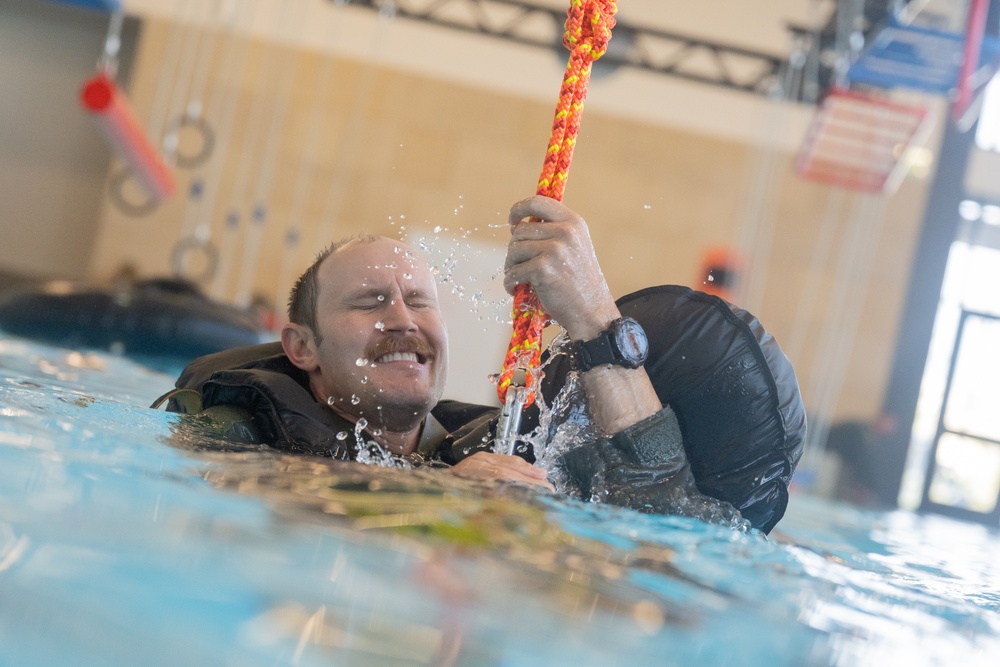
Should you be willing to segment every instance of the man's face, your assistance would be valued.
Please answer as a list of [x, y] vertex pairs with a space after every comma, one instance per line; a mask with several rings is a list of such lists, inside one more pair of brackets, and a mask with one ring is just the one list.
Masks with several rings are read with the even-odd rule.
[[337, 250], [322, 263], [317, 274], [318, 288], [316, 315], [317, 335], [322, 339], [317, 348], [321, 377], [320, 391], [332, 398], [332, 405], [337, 411], [358, 417], [365, 417], [372, 426], [399, 430], [424, 418], [443, 393], [447, 370], [447, 331], [439, 306], [434, 278], [424, 261], [406, 244], [380, 237], [376, 242], [353, 242]]

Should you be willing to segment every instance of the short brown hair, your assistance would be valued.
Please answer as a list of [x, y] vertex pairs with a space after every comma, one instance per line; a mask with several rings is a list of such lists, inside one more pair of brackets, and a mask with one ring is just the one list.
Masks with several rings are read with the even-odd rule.
[[290, 322], [308, 327], [313, 333], [318, 343], [322, 341], [317, 329], [316, 316], [316, 307], [319, 287], [317, 280], [318, 271], [323, 261], [338, 250], [354, 242], [370, 243], [378, 240], [379, 237], [372, 235], [357, 235], [342, 239], [333, 243], [319, 253], [311, 264], [297, 279], [290, 293], [288, 301], [288, 317]]

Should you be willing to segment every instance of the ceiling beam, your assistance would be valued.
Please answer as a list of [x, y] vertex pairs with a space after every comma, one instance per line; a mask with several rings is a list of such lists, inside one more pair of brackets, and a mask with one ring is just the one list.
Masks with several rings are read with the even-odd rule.
[[[716, 41], [625, 23], [618, 21], [606, 55], [595, 64], [595, 75], [603, 68], [628, 67], [754, 94], [772, 95], [788, 62], [787, 58]], [[562, 44], [565, 10], [521, 0], [350, 0], [350, 5], [429, 24], [551, 50], [565, 57], [566, 51]]]

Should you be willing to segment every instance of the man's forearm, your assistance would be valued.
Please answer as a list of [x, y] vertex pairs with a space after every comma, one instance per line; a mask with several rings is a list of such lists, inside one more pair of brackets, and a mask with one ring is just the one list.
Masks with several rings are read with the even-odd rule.
[[583, 384], [587, 395], [592, 416], [597, 426], [608, 436], [613, 435], [660, 411], [663, 407], [644, 368], [629, 369], [618, 366], [599, 366], [582, 374]]

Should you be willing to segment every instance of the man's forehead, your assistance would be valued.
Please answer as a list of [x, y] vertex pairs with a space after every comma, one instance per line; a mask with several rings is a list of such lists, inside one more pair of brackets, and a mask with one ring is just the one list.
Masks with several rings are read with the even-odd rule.
[[321, 274], [337, 278], [337, 283], [346, 286], [356, 287], [366, 281], [390, 280], [401, 273], [405, 278], [418, 280], [425, 279], [433, 281], [433, 277], [422, 255], [408, 244], [385, 237], [378, 237], [374, 240], [354, 240], [337, 249], [323, 263]]

